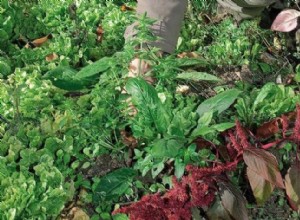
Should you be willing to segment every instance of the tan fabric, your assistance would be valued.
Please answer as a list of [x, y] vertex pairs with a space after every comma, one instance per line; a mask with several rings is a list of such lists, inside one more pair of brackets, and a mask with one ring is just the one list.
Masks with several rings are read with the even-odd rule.
[[[158, 21], [151, 27], [153, 34], [160, 39], [155, 42], [147, 42], [152, 46], [159, 47], [162, 51], [169, 53], [174, 52], [180, 32], [181, 26], [184, 16], [185, 11], [189, 0], [138, 0], [137, 9], [137, 13], [141, 15], [147, 12], [147, 16]], [[136, 34], [134, 28], [136, 23], [127, 28], [124, 35], [127, 40]]]
[[220, 6], [221, 6], [229, 13], [233, 14], [236, 19], [239, 20], [243, 19], [252, 18], [259, 16], [260, 16], [265, 7], [269, 6], [278, 0], [217, 0]]
[[[138, 0], [137, 9], [137, 13], [141, 15], [147, 12], [147, 16], [158, 21], [151, 27], [153, 35], [161, 38], [155, 42], [146, 42], [151, 45], [159, 48], [163, 51], [169, 53], [174, 52], [180, 32], [181, 24], [183, 20], [185, 11], [189, 0]], [[220, 5], [228, 12], [234, 15], [237, 20], [240, 20], [246, 18], [250, 18], [260, 16], [265, 7], [270, 5], [279, 0], [217, 0]], [[136, 34], [135, 27], [138, 23], [134, 23], [126, 29], [124, 36], [126, 40], [131, 38]]]

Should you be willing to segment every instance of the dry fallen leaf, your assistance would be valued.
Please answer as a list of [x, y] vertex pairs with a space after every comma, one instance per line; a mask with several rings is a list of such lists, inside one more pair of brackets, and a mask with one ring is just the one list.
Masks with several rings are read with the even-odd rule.
[[298, 10], [292, 9], [286, 9], [288, 10], [284, 10], [279, 13], [273, 22], [272, 27], [271, 25], [271, 30], [283, 32], [289, 32], [297, 28], [298, 22], [298, 18], [300, 17], [300, 13]]
[[122, 142], [127, 146], [131, 148], [136, 148], [138, 144], [138, 142], [136, 138], [131, 135], [133, 134], [129, 134], [131, 133], [126, 131], [127, 130], [122, 130], [120, 133], [122, 138]]
[[100, 25], [99, 25], [96, 30], [97, 38], [97, 42], [100, 42], [98, 43], [102, 42], [104, 33], [104, 30], [102, 26]]
[[55, 53], [53, 53], [46, 56], [46, 61], [50, 62], [57, 59], [58, 57], [59, 56]]
[[179, 54], [176, 56], [179, 58], [199, 58], [199, 54], [195, 52], [183, 52]]
[[87, 220], [91, 219], [89, 217], [82, 209], [76, 207], [72, 209], [74, 213], [74, 216], [72, 220]]
[[146, 75], [146, 74], [150, 72], [152, 68], [151, 69], [151, 65], [146, 61], [138, 58], [134, 58], [129, 65], [129, 70], [128, 77], [133, 78], [140, 76], [145, 79], [148, 83], [152, 85], [155, 83], [155, 79], [153, 77]]
[[131, 7], [127, 6], [125, 4], [121, 6], [121, 11], [124, 11], [122, 12], [127, 11], [135, 11], [135, 9]]
[[25, 48], [33, 48], [42, 46], [42, 45], [48, 41], [48, 40], [53, 38], [53, 35], [52, 34], [48, 34], [48, 35], [41, 38], [39, 38], [27, 43], [25, 46]]

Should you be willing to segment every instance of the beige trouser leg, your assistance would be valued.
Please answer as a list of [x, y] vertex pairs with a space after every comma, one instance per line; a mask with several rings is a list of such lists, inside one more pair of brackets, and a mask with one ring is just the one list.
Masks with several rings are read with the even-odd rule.
[[[185, 11], [189, 0], [138, 0], [137, 9], [137, 13], [141, 15], [147, 12], [147, 16], [151, 18], [157, 20], [151, 28], [153, 34], [159, 38], [157, 41], [148, 43], [152, 46], [158, 47], [163, 51], [169, 53], [174, 52], [180, 32], [181, 26], [184, 16]], [[127, 28], [124, 35], [125, 39], [128, 39], [134, 36], [136, 32], [134, 27], [138, 24], [135, 23]]]
[[279, 0], [217, 0], [218, 3], [226, 10], [230, 13], [233, 14], [236, 19], [239, 20], [246, 18], [251, 18], [255, 17], [260, 16], [265, 7], [269, 6], [274, 3], [278, 1]]

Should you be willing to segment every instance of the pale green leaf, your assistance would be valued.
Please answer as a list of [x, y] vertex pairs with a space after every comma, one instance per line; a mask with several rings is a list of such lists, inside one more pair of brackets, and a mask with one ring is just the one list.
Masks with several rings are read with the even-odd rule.
[[112, 58], [108, 57], [105, 57], [95, 62], [84, 67], [76, 74], [76, 78], [79, 79], [88, 78], [94, 76], [99, 73], [102, 72], [106, 71], [110, 66], [110, 62]]
[[184, 72], [180, 74], [175, 78], [181, 79], [195, 81], [211, 81], [218, 82], [222, 81], [221, 79], [211, 74], [210, 74], [203, 72]]
[[216, 112], [219, 114], [221, 113], [230, 107], [235, 101], [241, 92], [242, 91], [240, 91], [236, 89], [232, 89], [223, 92], [213, 97], [206, 100], [199, 105], [197, 111], [200, 117], [206, 112], [210, 112], [211, 111]]

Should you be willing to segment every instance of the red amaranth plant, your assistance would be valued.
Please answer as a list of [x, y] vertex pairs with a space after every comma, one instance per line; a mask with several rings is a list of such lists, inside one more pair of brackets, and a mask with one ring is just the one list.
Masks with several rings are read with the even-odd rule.
[[[221, 205], [233, 219], [247, 219], [247, 212], [244, 200], [242, 195], [236, 187], [231, 184], [227, 174], [228, 171], [233, 171], [237, 168], [237, 164], [242, 161], [247, 165], [247, 174], [253, 193], [259, 204], [264, 203], [271, 194], [275, 186], [283, 189], [286, 188], [287, 196], [292, 208], [296, 210], [300, 208], [300, 194], [300, 190], [298, 186], [300, 182], [300, 166], [297, 158], [296, 162], [289, 171], [284, 182], [280, 173], [278, 163], [276, 157], [265, 150], [285, 140], [298, 144], [300, 140], [300, 106], [297, 106], [296, 120], [291, 135], [287, 135], [289, 128], [289, 120], [288, 116], [283, 116], [263, 125], [263, 130], [268, 130], [266, 136], [275, 135], [270, 133], [280, 131], [279, 124], [281, 124], [282, 138], [272, 143], [262, 144], [257, 136], [263, 136], [258, 134], [255, 136], [246, 129], [237, 120], [235, 129], [227, 132], [227, 139], [226, 149], [231, 159], [228, 161], [220, 162], [220, 158], [213, 162], [211, 167], [203, 168], [191, 165], [186, 166], [187, 174], [182, 177], [180, 181], [173, 177], [173, 188], [163, 194], [146, 195], [140, 201], [116, 210], [113, 214], [120, 213], [124, 213], [129, 215], [131, 220], [161, 220], [165, 219], [174, 220], [190, 220], [192, 216], [191, 208], [208, 208], [217, 201], [216, 196], [222, 201], [217, 204]], [[243, 211], [236, 213], [235, 207], [236, 203], [242, 203], [239, 208]], [[273, 126], [271, 130], [267, 128]], [[222, 190], [220, 186], [225, 186]], [[261, 146], [259, 148], [254, 146]]]
[[182, 177], [181, 182], [177, 181], [176, 177], [173, 177], [173, 188], [163, 195], [157, 194], [144, 196], [141, 200], [129, 206], [120, 208], [113, 213], [125, 213], [130, 215], [130, 219], [135, 220], [157, 220], [165, 219], [176, 220], [190, 220], [192, 215], [191, 210], [192, 207], [207, 207], [214, 201], [215, 195], [218, 189], [217, 184], [218, 181], [224, 181], [224, 177], [220, 176], [223, 172], [234, 170], [237, 164], [237, 161], [233, 161], [225, 164], [219, 164], [212, 168], [200, 168], [195, 166], [189, 165], [186, 168], [188, 175]]

